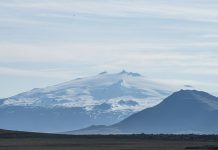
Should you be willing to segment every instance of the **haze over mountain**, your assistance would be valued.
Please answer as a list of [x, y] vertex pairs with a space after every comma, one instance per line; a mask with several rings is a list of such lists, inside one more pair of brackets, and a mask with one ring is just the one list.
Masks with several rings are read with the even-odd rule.
[[152, 81], [137, 73], [122, 71], [122, 72], [111, 74], [104, 72], [92, 77], [83, 78], [79, 78], [71, 81], [41, 89], [36, 89], [7, 98], [0, 100], [0, 128], [18, 130], [33, 131], [54, 132], [72, 130], [83, 128], [95, 124], [100, 124], [109, 125], [118, 122], [132, 114], [145, 108], [151, 107], [161, 102], [161, 100], [171, 94], [173, 90], [169, 85], [165, 85]]
[[70, 133], [77, 134], [108, 134], [115, 133], [113, 134], [122, 133], [168, 133], [191, 133], [210, 134], [214, 134], [218, 133], [218, 118], [217, 120], [218, 112], [218, 98], [209, 94], [205, 92], [193, 90], [181, 90], [176, 92], [167, 98], [161, 103], [151, 108], [148, 108], [144, 110], [134, 114], [120, 122], [111, 126], [94, 126], [84, 129], [76, 131]]

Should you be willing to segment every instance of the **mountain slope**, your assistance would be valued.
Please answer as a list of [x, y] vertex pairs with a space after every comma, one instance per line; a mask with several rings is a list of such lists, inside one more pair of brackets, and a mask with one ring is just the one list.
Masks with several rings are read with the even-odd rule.
[[122, 71], [122, 72], [111, 74], [104, 72], [92, 77], [83, 78], [79, 78], [71, 81], [41, 89], [36, 89], [1, 100], [0, 105], [0, 122], [1, 120], [0, 128], [24, 130], [29, 131], [34, 131], [55, 132], [67, 130], [83, 128], [93, 124], [102, 124], [109, 125], [118, 122], [132, 114], [145, 108], [151, 107], [160, 103], [162, 99], [170, 94], [172, 90], [169, 86], [163, 85], [147, 79], [143, 76], [137, 73]]
[[[218, 133], [218, 118], [217, 120], [218, 112], [218, 98], [208, 94], [204, 92], [192, 90], [182, 90], [177, 92], [166, 98], [163, 102], [158, 105], [151, 108], [146, 109], [142, 111], [132, 115], [126, 119], [116, 124], [111, 126], [105, 127], [105, 131], [109, 128], [114, 131], [118, 131], [118, 133], [210, 133], [215, 134], [213, 133]], [[84, 130], [80, 130], [73, 133], [86, 133], [86, 132], [90, 133], [89, 129]], [[99, 134], [104, 129], [96, 127], [94, 131]]]

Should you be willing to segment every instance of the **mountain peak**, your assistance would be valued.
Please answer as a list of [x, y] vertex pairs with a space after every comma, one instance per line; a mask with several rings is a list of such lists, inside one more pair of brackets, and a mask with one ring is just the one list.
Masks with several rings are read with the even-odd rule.
[[167, 105], [172, 106], [170, 105], [181, 107], [183, 106], [185, 110], [188, 107], [192, 107], [192, 109], [197, 108], [197, 106], [203, 107], [209, 109], [218, 109], [218, 101], [217, 97], [213, 96], [208, 93], [202, 91], [194, 90], [185, 90], [181, 89], [181, 90], [172, 94], [172, 95], [165, 99], [161, 105]]
[[141, 74], [132, 72], [128, 72], [125, 70], [121, 71], [119, 74], [123, 75], [127, 75], [135, 77], [143, 76]]
[[109, 73], [106, 71], [102, 71], [104, 72], [99, 73], [99, 75], [103, 75]]
[[203, 91], [194, 90], [186, 89], [182, 89], [177, 92], [174, 93], [177, 94], [175, 93], [179, 94], [177, 93], [181, 94], [185, 94], [186, 92], [186, 94], [191, 93], [201, 93]]
[[[132, 72], [129, 72], [125, 70], [123, 70], [117, 74], [122, 75], [126, 75], [136, 77], [143, 76], [141, 74]], [[102, 71], [104, 72], [101, 72], [97, 75], [104, 75], [109, 73], [106, 71]]]
[[201, 96], [207, 95], [211, 95], [203, 91], [193, 90], [187, 89], [183, 90], [185, 89], [181, 89], [180, 91], [174, 93], [176, 96], [176, 94], [179, 95], [177, 94], [184, 95], [190, 94], [195, 95], [203, 95]]
[[125, 70], [123, 70], [119, 73], [122, 74], [126, 74], [129, 73]]

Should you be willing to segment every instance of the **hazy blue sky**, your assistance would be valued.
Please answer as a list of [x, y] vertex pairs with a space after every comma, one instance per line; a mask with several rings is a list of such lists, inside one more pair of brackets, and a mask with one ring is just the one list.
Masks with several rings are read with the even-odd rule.
[[85, 76], [94, 75], [105, 70], [111, 72], [115, 72], [125, 69], [129, 71], [140, 73], [150, 78], [175, 84], [189, 84], [198, 89], [204, 89], [209, 92], [218, 93], [218, 0], [105, 0], [0, 0], [0, 97], [6, 97], [37, 87], [42, 87], [66, 81], [81, 76]]

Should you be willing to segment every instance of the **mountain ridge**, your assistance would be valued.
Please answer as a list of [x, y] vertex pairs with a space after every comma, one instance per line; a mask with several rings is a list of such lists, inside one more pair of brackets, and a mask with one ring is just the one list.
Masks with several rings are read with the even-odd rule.
[[[171, 86], [162, 84], [148, 79], [137, 73], [122, 71], [120, 72], [111, 74], [106, 72], [101, 73], [95, 76], [79, 78], [66, 82], [44, 88], [36, 88], [31, 90], [5, 99], [0, 102], [0, 121], [5, 123], [0, 124], [0, 128], [16, 129], [29, 131], [50, 132], [55, 132], [67, 130], [83, 128], [93, 124], [102, 124], [109, 125], [118, 122], [132, 114], [145, 108], [153, 106], [161, 102], [163, 98], [168, 96], [173, 91]], [[40, 124], [37, 127], [36, 124]]]

